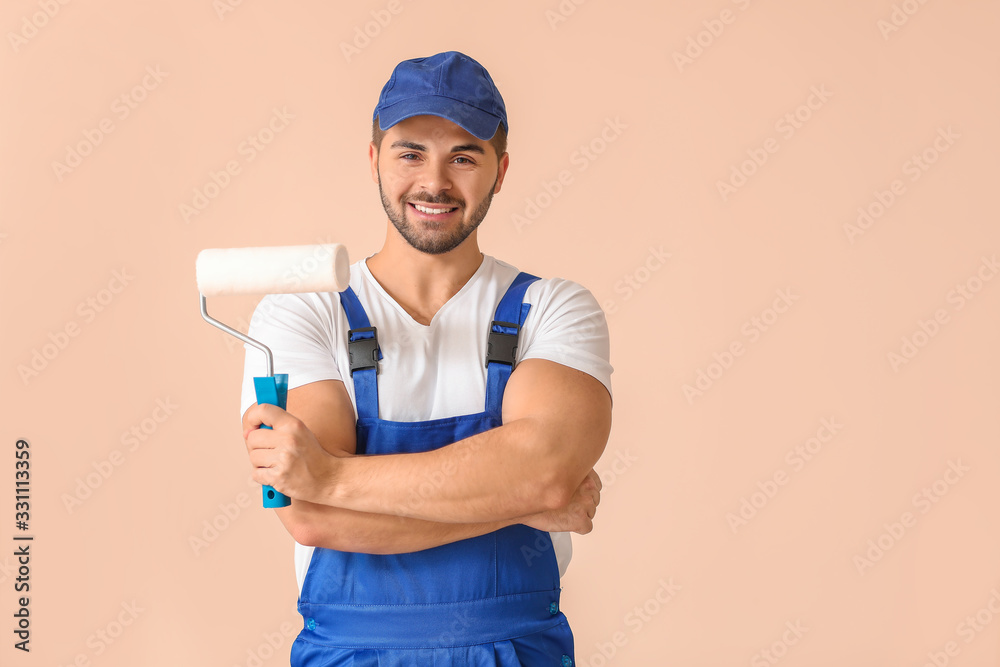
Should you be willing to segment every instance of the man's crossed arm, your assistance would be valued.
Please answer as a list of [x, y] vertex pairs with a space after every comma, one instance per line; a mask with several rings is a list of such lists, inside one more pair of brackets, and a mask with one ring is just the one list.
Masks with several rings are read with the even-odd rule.
[[[345, 386], [339, 381], [319, 381], [290, 391], [286, 411], [271, 405], [254, 405], [244, 414], [243, 429], [255, 481], [273, 486], [293, 499], [291, 506], [277, 510], [279, 517], [299, 544], [370, 553], [399, 553], [418, 550], [484, 534], [519, 522], [543, 530], [589, 533], [599, 497], [601, 482], [592, 469], [604, 450], [611, 427], [611, 399], [603, 384], [589, 375], [553, 362], [533, 359], [519, 363], [505, 389], [502, 426], [426, 453], [370, 456], [356, 456], [355, 417]], [[273, 430], [259, 429], [260, 424], [272, 426]]]

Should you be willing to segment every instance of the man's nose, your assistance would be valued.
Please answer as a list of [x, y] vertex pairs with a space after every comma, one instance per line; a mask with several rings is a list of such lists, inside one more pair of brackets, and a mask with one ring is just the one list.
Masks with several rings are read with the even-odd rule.
[[432, 195], [435, 195], [442, 191], [452, 189], [452, 184], [447, 163], [442, 160], [428, 160], [420, 171], [418, 182], [421, 188]]

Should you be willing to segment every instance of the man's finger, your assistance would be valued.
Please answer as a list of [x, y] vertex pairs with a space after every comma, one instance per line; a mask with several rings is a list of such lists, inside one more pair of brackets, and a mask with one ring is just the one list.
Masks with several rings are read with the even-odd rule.
[[263, 485], [268, 485], [273, 486], [273, 482], [269, 468], [260, 468], [251, 466], [251, 478], [257, 483]]
[[254, 449], [249, 452], [249, 461], [254, 468], [270, 468], [274, 466], [276, 457], [273, 449]]
[[594, 480], [594, 486], [596, 486], [598, 491], [604, 488], [604, 484], [601, 480], [601, 476], [597, 474], [597, 471], [591, 468], [589, 473], [587, 475], [590, 479]]
[[245, 441], [249, 453], [259, 450], [272, 450], [276, 448], [275, 435], [273, 431], [257, 429], [253, 429], [245, 436]]
[[281, 430], [289, 424], [295, 422], [295, 418], [278, 406], [267, 404], [254, 404], [247, 412], [245, 421], [246, 425], [244, 436], [249, 432], [258, 429], [262, 425], [270, 426], [273, 430]]

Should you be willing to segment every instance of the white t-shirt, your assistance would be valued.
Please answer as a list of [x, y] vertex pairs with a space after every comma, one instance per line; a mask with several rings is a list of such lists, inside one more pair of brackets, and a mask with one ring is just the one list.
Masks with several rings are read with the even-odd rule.
[[[428, 327], [417, 322], [376, 282], [364, 259], [352, 265], [350, 283], [377, 332], [383, 357], [378, 365], [379, 418], [396, 421], [421, 421], [482, 412], [485, 406], [486, 369], [485, 353], [488, 330], [499, 301], [519, 271], [515, 267], [485, 254], [481, 265], [467, 283], [436, 313]], [[289, 389], [322, 380], [342, 380], [357, 411], [353, 382], [350, 378], [347, 345], [348, 322], [336, 292], [267, 295], [260, 301], [251, 319], [248, 335], [270, 347], [274, 357], [274, 373], [288, 373]], [[534, 358], [550, 360], [590, 374], [611, 390], [608, 328], [603, 311], [590, 291], [575, 282], [554, 278], [535, 281], [526, 290], [524, 301], [532, 305], [520, 334], [516, 361]], [[247, 344], [241, 400], [241, 417], [256, 400], [252, 377], [267, 375], [264, 353]], [[551, 534], [561, 576], [565, 571], [572, 553], [570, 533]], [[295, 543], [295, 569], [300, 592], [314, 548]]]

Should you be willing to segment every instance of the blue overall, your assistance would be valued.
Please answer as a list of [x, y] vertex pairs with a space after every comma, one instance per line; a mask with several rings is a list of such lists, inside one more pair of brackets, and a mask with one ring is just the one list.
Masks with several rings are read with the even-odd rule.
[[[559, 608], [560, 581], [556, 558], [548, 534], [519, 524], [480, 536], [408, 554], [374, 555], [315, 548], [297, 605], [305, 624], [291, 648], [291, 664], [295, 667], [408, 667], [569, 666], [573, 664], [573, 638], [567, 620]], [[400, 422], [378, 419], [377, 335], [354, 292], [349, 287], [340, 298], [350, 326], [349, 343], [364, 351], [371, 363], [356, 365], [351, 351], [357, 412], [357, 453], [367, 455], [427, 452], [500, 425], [503, 391], [512, 370], [516, 336], [531, 306], [522, 302], [525, 290], [536, 277], [520, 272], [498, 304], [488, 344], [486, 401], [484, 412], [419, 422]]]

